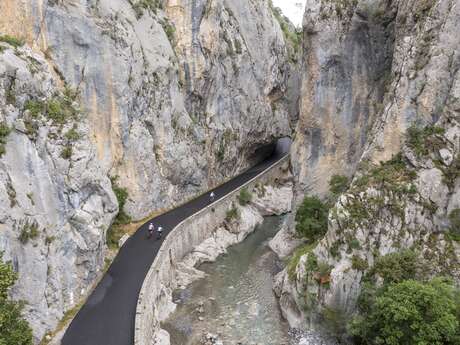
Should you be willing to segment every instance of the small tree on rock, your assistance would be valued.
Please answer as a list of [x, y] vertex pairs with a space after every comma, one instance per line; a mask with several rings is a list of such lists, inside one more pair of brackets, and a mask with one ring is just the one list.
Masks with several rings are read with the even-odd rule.
[[298, 209], [295, 219], [296, 221], [296, 230], [298, 234], [311, 240], [317, 239], [323, 236], [327, 231], [328, 215], [328, 206], [316, 197], [312, 197], [306, 196]]
[[15, 282], [17, 278], [17, 274], [13, 270], [10, 264], [4, 263], [2, 259], [2, 255], [0, 252], [0, 345], [32, 345], [32, 332], [27, 322], [22, 317], [23, 303], [12, 301], [8, 299], [8, 292], [10, 288]]

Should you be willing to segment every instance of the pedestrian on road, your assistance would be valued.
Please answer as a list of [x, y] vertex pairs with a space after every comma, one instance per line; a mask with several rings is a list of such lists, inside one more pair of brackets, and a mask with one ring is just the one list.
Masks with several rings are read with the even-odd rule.
[[151, 238], [154, 232], [154, 226], [152, 221], [149, 225], [148, 230], [148, 238]]
[[157, 229], [157, 239], [161, 239], [162, 235], [163, 229], [160, 225]]
[[215, 193], [213, 192], [210, 193], [210, 198], [211, 202], [214, 201], [215, 197]]

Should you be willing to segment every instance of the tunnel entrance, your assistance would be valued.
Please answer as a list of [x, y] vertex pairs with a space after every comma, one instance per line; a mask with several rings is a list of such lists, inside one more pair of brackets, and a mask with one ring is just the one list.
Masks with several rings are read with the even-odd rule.
[[292, 141], [290, 137], [284, 137], [278, 139], [271, 143], [257, 147], [253, 152], [247, 159], [254, 165], [260, 163], [274, 155], [280, 154], [284, 154], [289, 152]]

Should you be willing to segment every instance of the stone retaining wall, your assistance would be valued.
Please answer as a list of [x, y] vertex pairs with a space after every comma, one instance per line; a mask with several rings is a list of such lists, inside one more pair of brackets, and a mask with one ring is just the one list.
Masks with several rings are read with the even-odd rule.
[[155, 336], [155, 332], [159, 330], [159, 323], [167, 317], [170, 311], [170, 292], [176, 288], [175, 281], [175, 266], [198, 245], [211, 236], [213, 232], [225, 219], [227, 211], [232, 207], [232, 203], [237, 203], [237, 197], [242, 188], [253, 189], [256, 184], [268, 184], [273, 183], [288, 170], [289, 154], [267, 169], [240, 187], [181, 222], [170, 232], [164, 241], [143, 283], [139, 296], [136, 312], [134, 341], [134, 345], [152, 345]]

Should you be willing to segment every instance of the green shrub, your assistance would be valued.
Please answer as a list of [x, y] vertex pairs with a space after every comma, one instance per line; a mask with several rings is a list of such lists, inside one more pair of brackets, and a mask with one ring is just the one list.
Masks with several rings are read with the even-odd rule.
[[72, 142], [77, 141], [80, 139], [80, 135], [76, 128], [75, 124], [65, 135], [65, 138], [70, 141]]
[[0, 333], [0, 344], [11, 345], [33, 345], [32, 332], [27, 322], [22, 317], [23, 303], [9, 300], [8, 297], [8, 291], [14, 284], [17, 278], [17, 275], [9, 263], [4, 264], [2, 257], [3, 256], [0, 252]]
[[446, 166], [441, 166], [441, 170], [443, 171], [444, 179], [443, 179], [446, 184], [452, 189], [454, 188], [456, 180], [460, 177], [460, 154], [458, 154], [453, 160], [451, 164], [449, 166], [445, 167]]
[[317, 264], [316, 272], [319, 276], [319, 278], [329, 277], [331, 273], [332, 267], [328, 263], [321, 261], [320, 260]]
[[30, 201], [32, 205], [35, 205], [34, 197], [33, 193], [27, 193], [27, 195], [26, 195]]
[[333, 175], [329, 181], [330, 191], [333, 195], [338, 196], [343, 193], [348, 189], [349, 181], [348, 177], [347, 177], [343, 175]]
[[287, 270], [289, 279], [292, 280], [295, 278], [295, 274], [300, 258], [304, 255], [309, 253], [313, 250], [316, 245], [316, 243], [312, 243], [300, 247], [295, 250], [289, 261], [287, 265]]
[[317, 271], [319, 266], [318, 259], [314, 253], [313, 252], [309, 252], [308, 255], [305, 266], [305, 269], [310, 272], [315, 272]]
[[319, 198], [306, 196], [297, 211], [295, 218], [296, 222], [296, 232], [300, 235], [312, 240], [320, 238], [327, 232], [328, 212], [328, 207]]
[[36, 100], [28, 100], [25, 102], [24, 109], [24, 110], [28, 110], [31, 116], [35, 118], [37, 117], [44, 112], [46, 105], [44, 102]]
[[369, 187], [374, 186], [380, 189], [398, 194], [406, 194], [410, 193], [413, 194], [412, 186], [410, 184], [417, 176], [415, 171], [409, 168], [401, 153], [399, 153], [386, 162], [382, 162], [377, 166], [373, 166], [362, 176], [356, 179], [353, 185], [353, 189], [356, 191], [362, 191]]
[[8, 263], [5, 264], [3, 261], [3, 254], [4, 253], [0, 252], [0, 300], [4, 300], [8, 298], [8, 291], [11, 286], [13, 286], [17, 278], [17, 274], [14, 271], [11, 265]]
[[417, 156], [421, 157], [429, 155], [432, 151], [438, 150], [444, 146], [444, 144], [442, 140], [439, 136], [444, 134], [445, 130], [443, 128], [434, 126], [427, 126], [423, 128], [420, 128], [415, 125], [408, 128], [406, 135], [406, 143], [414, 152]]
[[66, 146], [65, 146], [61, 152], [61, 154], [60, 156], [64, 159], [70, 159], [72, 155], [72, 146], [68, 145]]
[[24, 45], [25, 43], [26, 42], [22, 39], [8, 35], [3, 35], [1, 36], [0, 37], [0, 42], [4, 42], [7, 43], [16, 48]]
[[47, 114], [50, 119], [57, 123], [62, 124], [66, 122], [66, 117], [60, 102], [56, 99], [53, 99], [47, 103]]
[[456, 241], [460, 241], [460, 208], [455, 208], [457, 209], [452, 210], [449, 216], [450, 225], [450, 229], [449, 233], [451, 238]]
[[239, 219], [240, 215], [238, 210], [237, 208], [233, 206], [231, 209], [227, 210], [226, 215], [226, 221], [230, 221], [229, 222], [233, 220]]
[[52, 99], [47, 101], [46, 106], [46, 116], [52, 120], [55, 124], [59, 124], [61, 125], [66, 123], [72, 119], [76, 119], [79, 113], [78, 109], [75, 108], [73, 104], [75, 98], [73, 98], [74, 95], [68, 92], [65, 92], [64, 96], [57, 96]]
[[416, 21], [418, 22], [422, 21], [425, 17], [429, 15], [429, 13], [436, 3], [436, 0], [420, 0], [416, 2], [418, 3], [414, 3], [414, 7], [412, 11], [413, 14]]
[[47, 245], [51, 245], [49, 244], [53, 243], [56, 238], [55, 236], [47, 236], [45, 239], [45, 244]]
[[373, 267], [370, 273], [371, 275], [378, 274], [382, 279], [383, 277], [385, 283], [398, 283], [407, 279], [415, 279], [418, 265], [417, 253], [412, 250], [402, 250], [404, 251], [389, 254], [377, 258]]
[[246, 188], [242, 188], [244, 189], [241, 189], [239, 194], [238, 196], [238, 200], [240, 205], [244, 206], [250, 203], [252, 199], [252, 195]]
[[24, 118], [23, 120], [26, 131], [26, 134], [33, 139], [35, 139], [39, 129], [39, 127], [36, 121], [30, 119]]
[[5, 152], [6, 154], [6, 147], [5, 149], [6, 141], [6, 140], [11, 131], [6, 122], [0, 122], [0, 158]]
[[370, 308], [369, 313], [356, 317], [350, 325], [350, 331], [356, 338], [356, 344], [406, 345], [410, 344], [449, 345], [459, 344], [460, 337], [460, 330], [458, 316], [458, 294], [451, 283], [438, 278], [426, 283], [410, 280], [406, 280], [400, 283], [390, 285], [387, 289], [382, 289], [378, 292], [374, 302]]
[[340, 247], [340, 243], [339, 241], [335, 241], [329, 248], [329, 252], [333, 258], [338, 258], [340, 257], [340, 253], [339, 249]]
[[124, 207], [129, 196], [127, 189], [119, 186], [117, 185], [117, 181], [118, 177], [113, 177], [112, 179], [111, 177], [112, 184], [112, 188], [117, 199], [119, 206], [119, 211], [117, 216], [114, 222], [115, 225], [126, 224], [130, 222], [131, 222], [131, 220], [130, 216], [125, 213], [124, 208]]
[[359, 241], [360, 240], [355, 239], [351, 239], [348, 244], [349, 248], [352, 250], [357, 250], [361, 249], [361, 245]]
[[234, 42], [235, 47], [235, 51], [237, 54], [241, 54], [242, 52], [242, 45], [239, 39], [236, 38]]
[[4, 141], [9, 134], [10, 133], [10, 129], [6, 123], [7, 122], [0, 122], [0, 142], [4, 142]]
[[139, 19], [143, 14], [145, 10], [149, 10], [156, 14], [158, 9], [162, 9], [162, 0], [130, 0], [131, 5], [136, 14], [136, 17]]
[[39, 233], [38, 229], [38, 223], [35, 221], [29, 222], [31, 221], [27, 220], [26, 221], [20, 224], [20, 233], [18, 238], [21, 243], [26, 245], [29, 241], [34, 239], [38, 237]]
[[124, 211], [124, 207], [129, 196], [128, 192], [126, 188], [121, 187], [117, 184], [118, 176], [114, 176], [116, 177], [111, 177], [112, 189], [118, 201], [119, 209], [117, 216], [116, 216], [112, 225], [108, 230], [106, 234], [106, 241], [108, 246], [113, 249], [118, 248], [118, 243], [120, 238], [126, 233], [123, 226], [131, 222], [131, 217]]
[[217, 157], [218, 161], [223, 161], [225, 157], [225, 144], [222, 142], [221, 142], [218, 149], [217, 153]]
[[15, 105], [16, 103], [16, 94], [14, 88], [14, 84], [11, 84], [5, 91], [6, 103], [11, 105]]
[[118, 248], [119, 244], [119, 241], [124, 234], [126, 233], [122, 226], [118, 224], [113, 224], [108, 230], [106, 236], [106, 242], [109, 248], [114, 249]]
[[366, 260], [357, 255], [353, 255], [352, 258], [352, 268], [356, 270], [363, 271], [367, 270], [369, 266]]
[[161, 24], [166, 35], [172, 46], [174, 46], [175, 42], [175, 34], [176, 30], [173, 24], [172, 25], [168, 19], [165, 19], [161, 21]]

